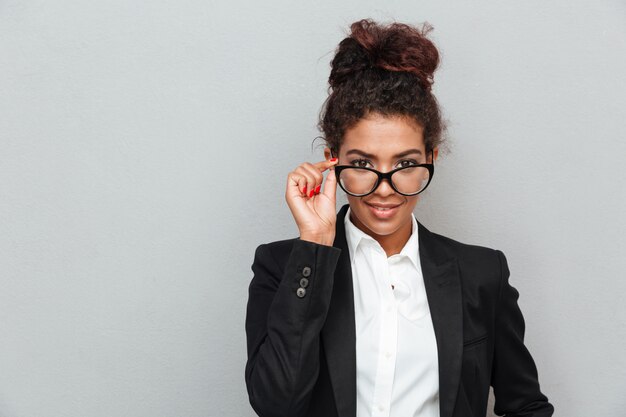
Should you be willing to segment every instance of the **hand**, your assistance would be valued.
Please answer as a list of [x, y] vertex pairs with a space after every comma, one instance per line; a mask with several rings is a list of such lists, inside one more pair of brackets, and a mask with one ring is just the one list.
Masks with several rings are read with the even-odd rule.
[[[293, 171], [289, 173], [287, 183], [285, 198], [299, 229], [301, 239], [325, 245], [332, 246], [335, 235], [336, 211], [336, 179], [333, 167], [338, 163], [337, 157], [333, 159], [312, 164], [307, 162], [302, 163]], [[321, 187], [323, 179], [323, 172], [330, 169], [325, 182], [323, 191]]]

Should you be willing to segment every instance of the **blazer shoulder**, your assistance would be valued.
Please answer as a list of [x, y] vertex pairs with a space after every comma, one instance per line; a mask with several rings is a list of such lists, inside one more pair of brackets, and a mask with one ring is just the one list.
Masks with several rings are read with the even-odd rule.
[[480, 244], [465, 242], [431, 231], [427, 231], [431, 236], [431, 240], [436, 242], [441, 247], [445, 248], [446, 252], [457, 259], [459, 265], [462, 270], [482, 271], [483, 273], [488, 271], [493, 280], [499, 281], [499, 277], [501, 272], [501, 259], [499, 254], [503, 253], [500, 250]]
[[496, 255], [497, 249], [483, 245], [465, 242], [434, 232], [428, 231], [429, 234], [442, 245], [447, 247], [457, 254], [470, 254], [475, 255], [480, 254], [492, 257]]

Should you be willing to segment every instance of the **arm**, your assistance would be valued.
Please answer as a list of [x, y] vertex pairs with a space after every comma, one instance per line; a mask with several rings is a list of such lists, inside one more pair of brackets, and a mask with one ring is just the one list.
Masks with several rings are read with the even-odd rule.
[[537, 368], [531, 355], [523, 343], [525, 328], [525, 324], [523, 316], [517, 302], [519, 295], [518, 291], [508, 283], [510, 273], [505, 255], [501, 251], [496, 250], [500, 264], [501, 278], [495, 321], [495, 343], [492, 373], [492, 383], [495, 399], [494, 411], [498, 416], [517, 417], [548, 417], [553, 415], [554, 408], [545, 395], [541, 393], [538, 378]]
[[[306, 413], [319, 372], [320, 332], [325, 321], [331, 298], [335, 269], [341, 250], [334, 247], [296, 239], [283, 271], [276, 262], [268, 245], [261, 245], [257, 248], [252, 268], [254, 275], [249, 287], [246, 321], [247, 348], [248, 358], [245, 371], [245, 377], [250, 403], [259, 416], [300, 416]], [[305, 266], [311, 269], [304, 296], [299, 297], [296, 292], [300, 288]]]

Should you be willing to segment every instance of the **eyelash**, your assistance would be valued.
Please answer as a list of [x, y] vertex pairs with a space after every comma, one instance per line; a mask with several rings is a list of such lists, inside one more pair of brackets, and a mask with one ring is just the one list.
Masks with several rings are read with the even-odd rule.
[[[360, 158], [361, 159], [355, 159], [351, 161], [350, 162], [351, 165], [362, 167], [362, 165], [358, 165], [358, 163], [363, 162], [369, 163], [370, 162], [369, 160]], [[400, 163], [405, 162], [410, 162], [410, 165], [406, 165], [404, 166], [417, 165], [419, 164], [416, 160], [412, 159], [403, 159], [399, 161]]]

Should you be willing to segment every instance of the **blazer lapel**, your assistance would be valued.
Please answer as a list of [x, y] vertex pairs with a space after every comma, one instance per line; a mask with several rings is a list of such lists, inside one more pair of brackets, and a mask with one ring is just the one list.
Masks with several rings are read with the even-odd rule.
[[336, 403], [339, 417], [356, 417], [356, 337], [353, 286], [349, 250], [347, 244], [343, 221], [349, 205], [345, 204], [340, 210], [337, 216], [335, 240], [333, 246], [339, 248], [341, 252], [335, 272], [332, 295], [326, 320], [321, 332], [321, 336], [325, 351], [329, 373]]
[[[440, 417], [450, 417], [453, 411], [460, 380], [462, 353], [462, 305], [460, 277], [456, 258], [447, 256], [447, 252], [424, 226], [418, 222], [420, 263], [437, 343], [439, 372], [440, 398]], [[321, 337], [327, 360], [329, 373], [339, 417], [356, 417], [356, 339], [353, 282], [350, 257], [345, 234], [344, 219], [349, 205], [345, 204], [337, 214], [335, 240], [333, 246], [342, 250], [335, 272], [333, 290], [326, 320], [321, 332]]]
[[452, 416], [460, 381], [463, 349], [463, 321], [461, 285], [457, 259], [447, 254], [447, 252], [427, 229], [418, 221], [419, 252], [422, 271], [438, 349], [440, 417], [448, 417]]

